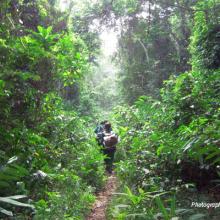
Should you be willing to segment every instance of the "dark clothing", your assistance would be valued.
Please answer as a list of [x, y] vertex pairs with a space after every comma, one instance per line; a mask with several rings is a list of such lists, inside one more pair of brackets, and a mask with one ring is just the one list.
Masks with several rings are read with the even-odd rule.
[[104, 126], [101, 124], [99, 125], [98, 125], [94, 131], [96, 134], [96, 139], [98, 143], [98, 145], [103, 145], [103, 141], [104, 133], [103, 135], [104, 130]]
[[94, 132], [97, 134], [103, 132], [104, 130], [104, 129], [103, 125], [98, 125], [95, 130]]
[[[107, 172], [112, 173], [113, 166], [114, 156], [116, 150], [116, 146], [112, 146], [109, 148], [104, 145], [104, 143], [103, 144], [103, 152], [106, 157], [104, 161], [105, 161], [106, 169]], [[115, 134], [112, 131], [112, 129], [109, 131], [104, 130], [103, 135], [103, 141], [104, 141], [104, 137], [108, 135], [109, 134]]]
[[101, 146], [102, 145], [103, 146], [104, 137], [104, 133], [97, 133], [96, 139], [99, 145]]
[[111, 173], [113, 168], [114, 155], [116, 150], [116, 148], [114, 149], [103, 149], [103, 152], [106, 157], [104, 160], [105, 161], [106, 169], [107, 172]]
[[[114, 155], [116, 150], [116, 146], [110, 148], [112, 149], [107, 149], [104, 144], [105, 131], [104, 127], [105, 126], [101, 124], [97, 126], [94, 132], [96, 133], [96, 138], [99, 145], [103, 146], [102, 150], [103, 154], [107, 157], [104, 160], [106, 167], [106, 171], [110, 173], [112, 172], [113, 166]], [[107, 133], [111, 133], [112, 129], [111, 127]]]

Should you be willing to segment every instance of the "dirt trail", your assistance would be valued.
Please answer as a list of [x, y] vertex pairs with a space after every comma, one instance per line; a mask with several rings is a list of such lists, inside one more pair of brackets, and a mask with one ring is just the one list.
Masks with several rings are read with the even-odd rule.
[[115, 175], [110, 175], [112, 176], [109, 176], [106, 184], [103, 190], [97, 195], [97, 199], [93, 206], [90, 214], [87, 218], [86, 220], [105, 220], [106, 218], [105, 212], [106, 212], [107, 205], [111, 198], [113, 193], [116, 191], [117, 186], [116, 179]]

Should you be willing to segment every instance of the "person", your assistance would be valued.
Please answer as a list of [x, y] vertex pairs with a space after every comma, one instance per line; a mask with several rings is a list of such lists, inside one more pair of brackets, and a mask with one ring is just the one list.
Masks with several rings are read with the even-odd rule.
[[94, 132], [97, 134], [103, 132], [105, 123], [107, 123], [107, 120], [103, 120], [105, 121], [100, 122], [100, 124], [98, 124]]
[[111, 174], [113, 169], [113, 165], [114, 157], [116, 149], [116, 145], [118, 142], [118, 137], [112, 130], [111, 124], [108, 122], [107, 121], [104, 125], [103, 137], [102, 138], [103, 152], [106, 157], [104, 160], [105, 162], [106, 167], [106, 171]]
[[100, 124], [98, 124], [94, 132], [96, 133], [96, 139], [98, 143], [98, 145], [103, 145], [103, 139], [104, 135], [103, 137], [104, 127], [105, 123], [107, 123], [107, 120], [103, 120], [105, 121], [100, 122]]

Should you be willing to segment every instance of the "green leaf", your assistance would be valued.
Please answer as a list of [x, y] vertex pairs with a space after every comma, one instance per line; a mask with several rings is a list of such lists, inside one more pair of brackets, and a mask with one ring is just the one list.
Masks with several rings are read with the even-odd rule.
[[169, 220], [169, 215], [162, 201], [161, 202], [161, 198], [158, 196], [155, 198], [156, 202], [156, 203], [162, 213], [165, 220]]
[[47, 29], [47, 34], [50, 34], [52, 30], [52, 26], [49, 26]]
[[0, 202], [2, 202], [14, 205], [16, 206], [27, 207], [34, 209], [34, 206], [26, 203], [22, 203], [15, 200], [11, 199], [8, 197], [0, 197]]
[[13, 162], [18, 160], [18, 157], [17, 156], [13, 156], [15, 157], [11, 157], [8, 161], [7, 164], [9, 164], [13, 163]]
[[24, 195], [16, 195], [12, 196], [4, 197], [6, 198], [18, 200], [19, 199], [26, 198], [28, 196]]
[[41, 33], [43, 32], [43, 27], [41, 26], [37, 26], [38, 31]]
[[5, 82], [2, 80], [0, 80], [0, 89], [3, 89], [5, 85]]
[[176, 204], [176, 199], [175, 194], [171, 201], [171, 216], [175, 216]]
[[76, 53], [76, 57], [75, 55], [76, 59], [80, 59], [81, 58], [81, 54], [80, 53]]
[[183, 152], [184, 152], [190, 149], [193, 145], [195, 143], [198, 141], [198, 138], [194, 138], [190, 140], [183, 146]]
[[12, 212], [5, 209], [1, 207], [0, 208], [0, 212], [4, 214], [9, 216], [13, 216], [13, 213]]
[[17, 169], [21, 176], [25, 176], [29, 174], [28, 170], [23, 167], [22, 167], [14, 164], [10, 166], [13, 167]]

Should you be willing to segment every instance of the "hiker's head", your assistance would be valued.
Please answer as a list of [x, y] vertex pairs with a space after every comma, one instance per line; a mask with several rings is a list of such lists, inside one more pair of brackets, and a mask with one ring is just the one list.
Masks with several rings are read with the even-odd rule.
[[106, 122], [104, 126], [104, 128], [106, 131], [110, 131], [111, 129], [111, 124], [108, 122]]
[[109, 121], [105, 120], [103, 121], [99, 124], [104, 125]]

